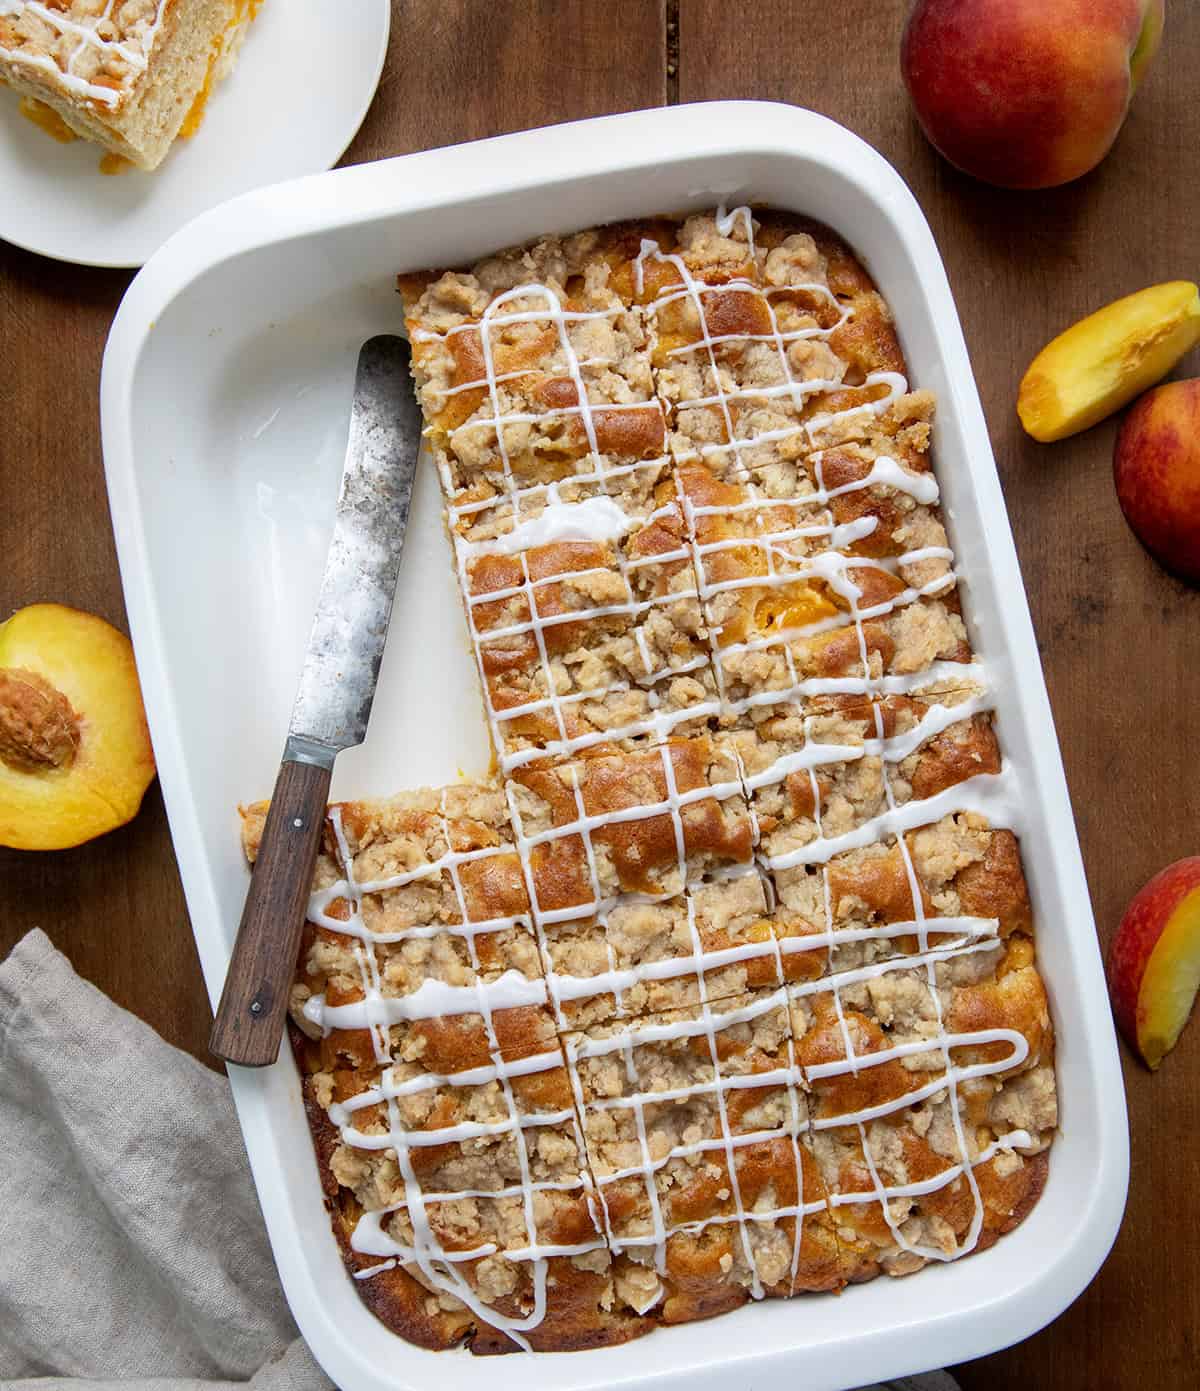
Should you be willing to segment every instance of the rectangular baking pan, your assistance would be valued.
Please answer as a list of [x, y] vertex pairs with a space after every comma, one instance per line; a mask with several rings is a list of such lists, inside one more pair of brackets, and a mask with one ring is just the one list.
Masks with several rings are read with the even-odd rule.
[[[343, 1270], [324, 1212], [291, 1056], [262, 1072], [231, 1071], [235, 1097], [276, 1260], [295, 1317], [316, 1356], [343, 1391], [385, 1391], [430, 1386], [465, 1391], [514, 1375], [531, 1391], [595, 1388], [843, 1388], [982, 1355], [1027, 1336], [1060, 1313], [1094, 1276], [1116, 1235], [1127, 1189], [1128, 1145], [1122, 1083], [1091, 911], [1055, 731], [988, 435], [946, 274], [926, 221], [901, 178], [874, 150], [830, 120], [791, 106], [744, 102], [670, 108], [565, 125], [323, 174], [247, 194], [195, 220], [157, 253], [132, 284], [110, 332], [102, 378], [103, 441], [109, 493], [127, 605], [170, 823], [208, 990], [218, 998], [246, 885], [234, 806], [270, 793], [332, 524], [357, 345], [402, 323], [395, 272], [467, 261], [529, 237], [639, 215], [751, 200], [824, 220], [856, 249], [893, 308], [913, 384], [938, 393], [935, 457], [972, 639], [995, 693], [999, 735], [1023, 787], [1018, 829], [1038, 925], [1038, 949], [1057, 1027], [1061, 1125], [1043, 1198], [1019, 1229], [974, 1258], [832, 1295], [750, 1305], [716, 1320], [661, 1330], [624, 1348], [526, 1357], [499, 1367], [464, 1353], [426, 1353], [395, 1337], [369, 1314]], [[476, 678], [456, 595], [432, 467], [424, 468], [415, 501], [389, 645], [367, 746], [339, 760], [334, 795], [372, 795], [486, 772], [489, 756]]]

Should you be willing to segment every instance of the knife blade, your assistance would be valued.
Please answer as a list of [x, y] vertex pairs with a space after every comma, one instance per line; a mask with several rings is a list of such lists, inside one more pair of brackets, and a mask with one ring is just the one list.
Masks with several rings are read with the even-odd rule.
[[210, 1051], [228, 1062], [262, 1067], [277, 1059], [336, 753], [364, 741], [387, 634], [413, 490], [422, 424], [411, 382], [409, 345], [397, 336], [380, 335], [365, 342], [359, 354], [346, 457], [331, 542], [283, 755], [210, 1040]]
[[289, 730], [289, 746], [317, 760], [364, 741], [384, 648], [412, 496], [422, 423], [410, 376], [409, 343], [394, 335], [380, 335], [365, 342], [359, 355], [346, 458], [331, 542]]

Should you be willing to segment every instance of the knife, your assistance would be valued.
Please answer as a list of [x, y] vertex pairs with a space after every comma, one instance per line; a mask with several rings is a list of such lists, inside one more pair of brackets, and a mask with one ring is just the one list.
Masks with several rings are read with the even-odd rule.
[[411, 383], [409, 344], [397, 336], [381, 335], [364, 342], [359, 355], [347, 450], [332, 539], [288, 735], [209, 1045], [214, 1055], [243, 1066], [266, 1066], [277, 1059], [323, 825], [334, 760], [340, 750], [363, 743], [385, 643], [414, 483], [422, 422]]

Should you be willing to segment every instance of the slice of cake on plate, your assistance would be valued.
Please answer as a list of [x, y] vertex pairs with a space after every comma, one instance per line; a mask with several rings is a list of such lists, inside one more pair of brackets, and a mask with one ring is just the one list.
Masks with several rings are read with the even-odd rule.
[[0, 0], [0, 79], [26, 99], [25, 110], [38, 124], [67, 139], [71, 134], [88, 139], [145, 170], [157, 168], [176, 138], [197, 129], [212, 86], [230, 71], [261, 0]]

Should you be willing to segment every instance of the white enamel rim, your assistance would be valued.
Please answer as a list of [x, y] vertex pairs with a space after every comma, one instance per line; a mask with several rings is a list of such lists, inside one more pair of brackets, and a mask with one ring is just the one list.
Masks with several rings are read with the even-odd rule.
[[[940, 369], [939, 412], [952, 414], [968, 447], [969, 490], [987, 523], [981, 550], [958, 560], [966, 571], [985, 569], [1007, 598], [989, 619], [990, 642], [1015, 676], [1003, 708], [1023, 726], [1036, 770], [1028, 789], [1051, 833], [1048, 847], [1037, 851], [1061, 917], [1040, 932], [1059, 931], [1069, 967], [1048, 983], [1056, 1007], [1068, 993], [1079, 1024], [1071, 1035], [1072, 1063], [1058, 1078], [1068, 1122], [1074, 1092], [1085, 1098], [1094, 1151], [1073, 1181], [1078, 1214], [1072, 1230], [1046, 1229], [1037, 1254], [1014, 1279], [996, 1253], [1038, 1224], [1039, 1205], [1019, 1231], [967, 1264], [993, 1261], [995, 1292], [956, 1308], [953, 1267], [940, 1272], [941, 1306], [862, 1331], [823, 1336], [817, 1319], [797, 1317], [794, 1342], [756, 1351], [753, 1319], [786, 1320], [797, 1301], [773, 1302], [702, 1324], [661, 1331], [621, 1349], [525, 1356], [496, 1366], [463, 1353], [428, 1354], [395, 1339], [395, 1357], [369, 1358], [355, 1340], [365, 1326], [337, 1326], [322, 1295], [322, 1275], [345, 1279], [328, 1239], [315, 1259], [298, 1232], [295, 1203], [313, 1201], [277, 1182], [283, 1158], [271, 1077], [282, 1069], [295, 1081], [290, 1057], [261, 1073], [230, 1069], [235, 1099], [275, 1257], [291, 1308], [316, 1357], [343, 1391], [398, 1391], [440, 1379], [447, 1387], [482, 1385], [501, 1369], [538, 1388], [787, 1386], [848, 1387], [984, 1355], [1032, 1334], [1068, 1307], [1098, 1271], [1119, 1229], [1128, 1182], [1128, 1137], [1122, 1082], [1101, 962], [1061, 759], [1020, 572], [981, 407], [945, 271], [926, 221], [902, 179], [880, 155], [847, 130], [810, 111], [775, 103], [729, 102], [640, 112], [533, 131], [322, 174], [250, 193], [201, 216], [171, 239], [133, 281], [113, 324], [104, 360], [101, 397], [106, 476], [126, 601], [172, 834], [208, 990], [215, 1003], [228, 962], [228, 926], [221, 921], [189, 787], [189, 761], [205, 758], [206, 749], [184, 749], [177, 724], [134, 467], [133, 380], [154, 322], [199, 276], [238, 256], [304, 238], [437, 209], [486, 217], [487, 199], [624, 172], [653, 188], [657, 171], [705, 157], [798, 160], [843, 184], [906, 247], [935, 327]], [[793, 207], [805, 212], [804, 190], [797, 187]], [[648, 191], [644, 212], [659, 211]], [[836, 228], [854, 244], [853, 227]], [[725, 190], [705, 188], [711, 203]]]

